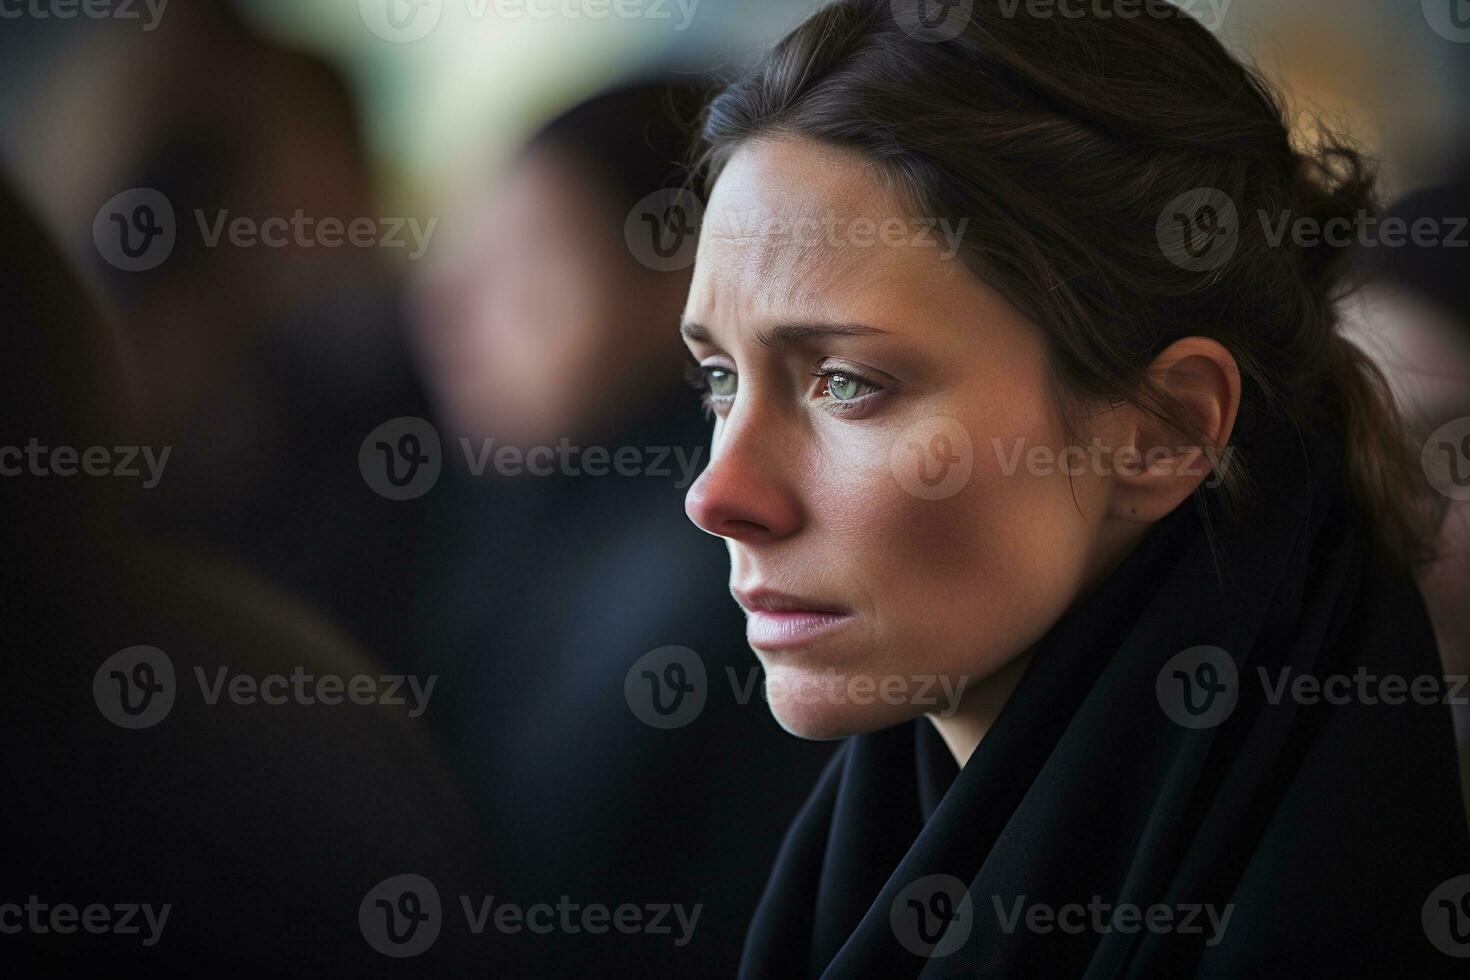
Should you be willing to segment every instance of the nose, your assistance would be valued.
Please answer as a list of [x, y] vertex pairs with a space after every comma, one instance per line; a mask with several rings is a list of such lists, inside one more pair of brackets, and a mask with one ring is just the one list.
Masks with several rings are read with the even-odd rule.
[[718, 428], [709, 464], [687, 492], [684, 510], [693, 523], [708, 533], [743, 543], [777, 540], [795, 534], [802, 524], [802, 508], [789, 478], [790, 468], [799, 455], [793, 446], [781, 445], [771, 425], [757, 412], [742, 413], [737, 407]]

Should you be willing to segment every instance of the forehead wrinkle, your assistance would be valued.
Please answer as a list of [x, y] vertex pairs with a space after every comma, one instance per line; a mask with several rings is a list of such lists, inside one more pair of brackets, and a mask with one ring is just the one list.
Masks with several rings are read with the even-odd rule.
[[[700, 259], [705, 268], [696, 300], [711, 316], [716, 309], [733, 324], [755, 325], [771, 319], [850, 319], [853, 314], [844, 308], [855, 292], [882, 285], [885, 274], [903, 276], [906, 264], [879, 240], [865, 246], [844, 241], [856, 219], [867, 219], [879, 228], [888, 217], [905, 217], [908, 211], [895, 198], [881, 168], [849, 152], [798, 142], [764, 147], [775, 155], [746, 168], [740, 155], [716, 185], [701, 233]], [[797, 149], [809, 155], [814, 149], [824, 160], [820, 178], [793, 188], [790, 172], [802, 172], [802, 163], [790, 158]]]
[[864, 250], [835, 247], [819, 243], [812, 243], [803, 246], [792, 255], [791, 272], [784, 280], [784, 288], [778, 297], [786, 306], [802, 309], [825, 305], [814, 300], [823, 294], [849, 289], [867, 276], [869, 270], [864, 268]]
[[690, 316], [701, 322], [710, 322], [702, 317], [717, 315], [735, 324], [754, 326], [772, 321], [844, 319], [854, 315], [845, 300], [864, 290], [881, 276], [881, 268], [873, 268], [869, 257], [881, 254], [879, 249], [851, 248], [819, 242], [796, 245], [753, 238], [737, 246], [722, 239], [721, 250], [736, 249], [741, 257], [717, 274], [703, 278], [702, 287], [697, 293], [702, 316]]

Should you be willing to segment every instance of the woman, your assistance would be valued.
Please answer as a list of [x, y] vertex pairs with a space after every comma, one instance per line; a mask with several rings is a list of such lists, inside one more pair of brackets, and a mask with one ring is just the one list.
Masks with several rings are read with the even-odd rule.
[[1436, 509], [1378, 374], [1339, 333], [1331, 301], [1347, 286], [1344, 250], [1297, 232], [1371, 212], [1375, 181], [1356, 151], [1330, 138], [1306, 152], [1291, 146], [1278, 97], [1199, 25], [1167, 4], [1099, 3], [1049, 17], [1009, 3], [927, 5], [845, 0], [820, 9], [708, 107], [703, 128], [707, 204], [683, 330], [715, 421], [710, 465], [686, 497], [691, 519], [728, 542], [732, 582], [780, 724], [804, 738], [847, 737], [789, 832], [746, 940], [742, 976], [1198, 976], [1446, 974], [1470, 951], [1470, 859], [1441, 668], [1411, 570], [1425, 559]]

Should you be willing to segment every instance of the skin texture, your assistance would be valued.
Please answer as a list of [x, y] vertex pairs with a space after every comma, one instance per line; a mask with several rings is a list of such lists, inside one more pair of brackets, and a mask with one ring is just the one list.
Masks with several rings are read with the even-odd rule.
[[[875, 730], [928, 714], [963, 765], [1024, 671], [1030, 649], [1075, 599], [1125, 556], [1151, 524], [1186, 499], [1208, 472], [1197, 452], [1155, 456], [1151, 467], [1132, 466], [1127, 453], [1187, 444], [1129, 404], [1090, 411], [1082, 429], [1118, 451], [1100, 465], [1028, 466], [1024, 452], [1014, 468], [1015, 447], [1060, 453], [1066, 446], [1062, 419], [1050, 394], [1043, 334], [945, 251], [908, 236], [873, 236], [859, 220], [912, 219], [872, 165], [854, 151], [780, 135], [748, 142], [734, 153], [710, 195], [684, 318], [685, 342], [711, 381], [714, 424], [710, 464], [686, 497], [686, 512], [699, 527], [728, 541], [732, 591], [747, 609], [753, 649], [764, 666], [772, 711], [787, 731], [822, 740]], [[1161, 353], [1150, 371], [1201, 416], [1206, 434], [1219, 446], [1227, 440], [1241, 389], [1234, 359], [1214, 341], [1188, 337]], [[783, 643], [770, 643], [769, 613], [749, 613], [764, 589], [797, 597], [795, 608], [831, 611], [824, 630]], [[934, 500], [915, 479], [920, 461], [939, 473], [932, 435], [939, 423], [967, 438], [939, 447], [971, 470], [961, 486]], [[790, 330], [792, 326], [857, 325], [872, 329], [861, 336]]]

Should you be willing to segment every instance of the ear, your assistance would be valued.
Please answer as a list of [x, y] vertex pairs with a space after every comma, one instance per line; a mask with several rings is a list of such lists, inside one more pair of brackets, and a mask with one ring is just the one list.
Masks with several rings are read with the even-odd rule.
[[1204, 337], [1188, 337], [1175, 342], [1158, 355], [1147, 370], [1148, 379], [1175, 402], [1196, 428], [1183, 432], [1146, 410], [1130, 404], [1120, 415], [1112, 469], [1108, 516], [1129, 522], [1150, 523], [1165, 516], [1186, 499], [1207, 479], [1219, 480], [1219, 469], [1229, 461], [1223, 456], [1238, 413], [1242, 384], [1236, 360], [1222, 344]]

